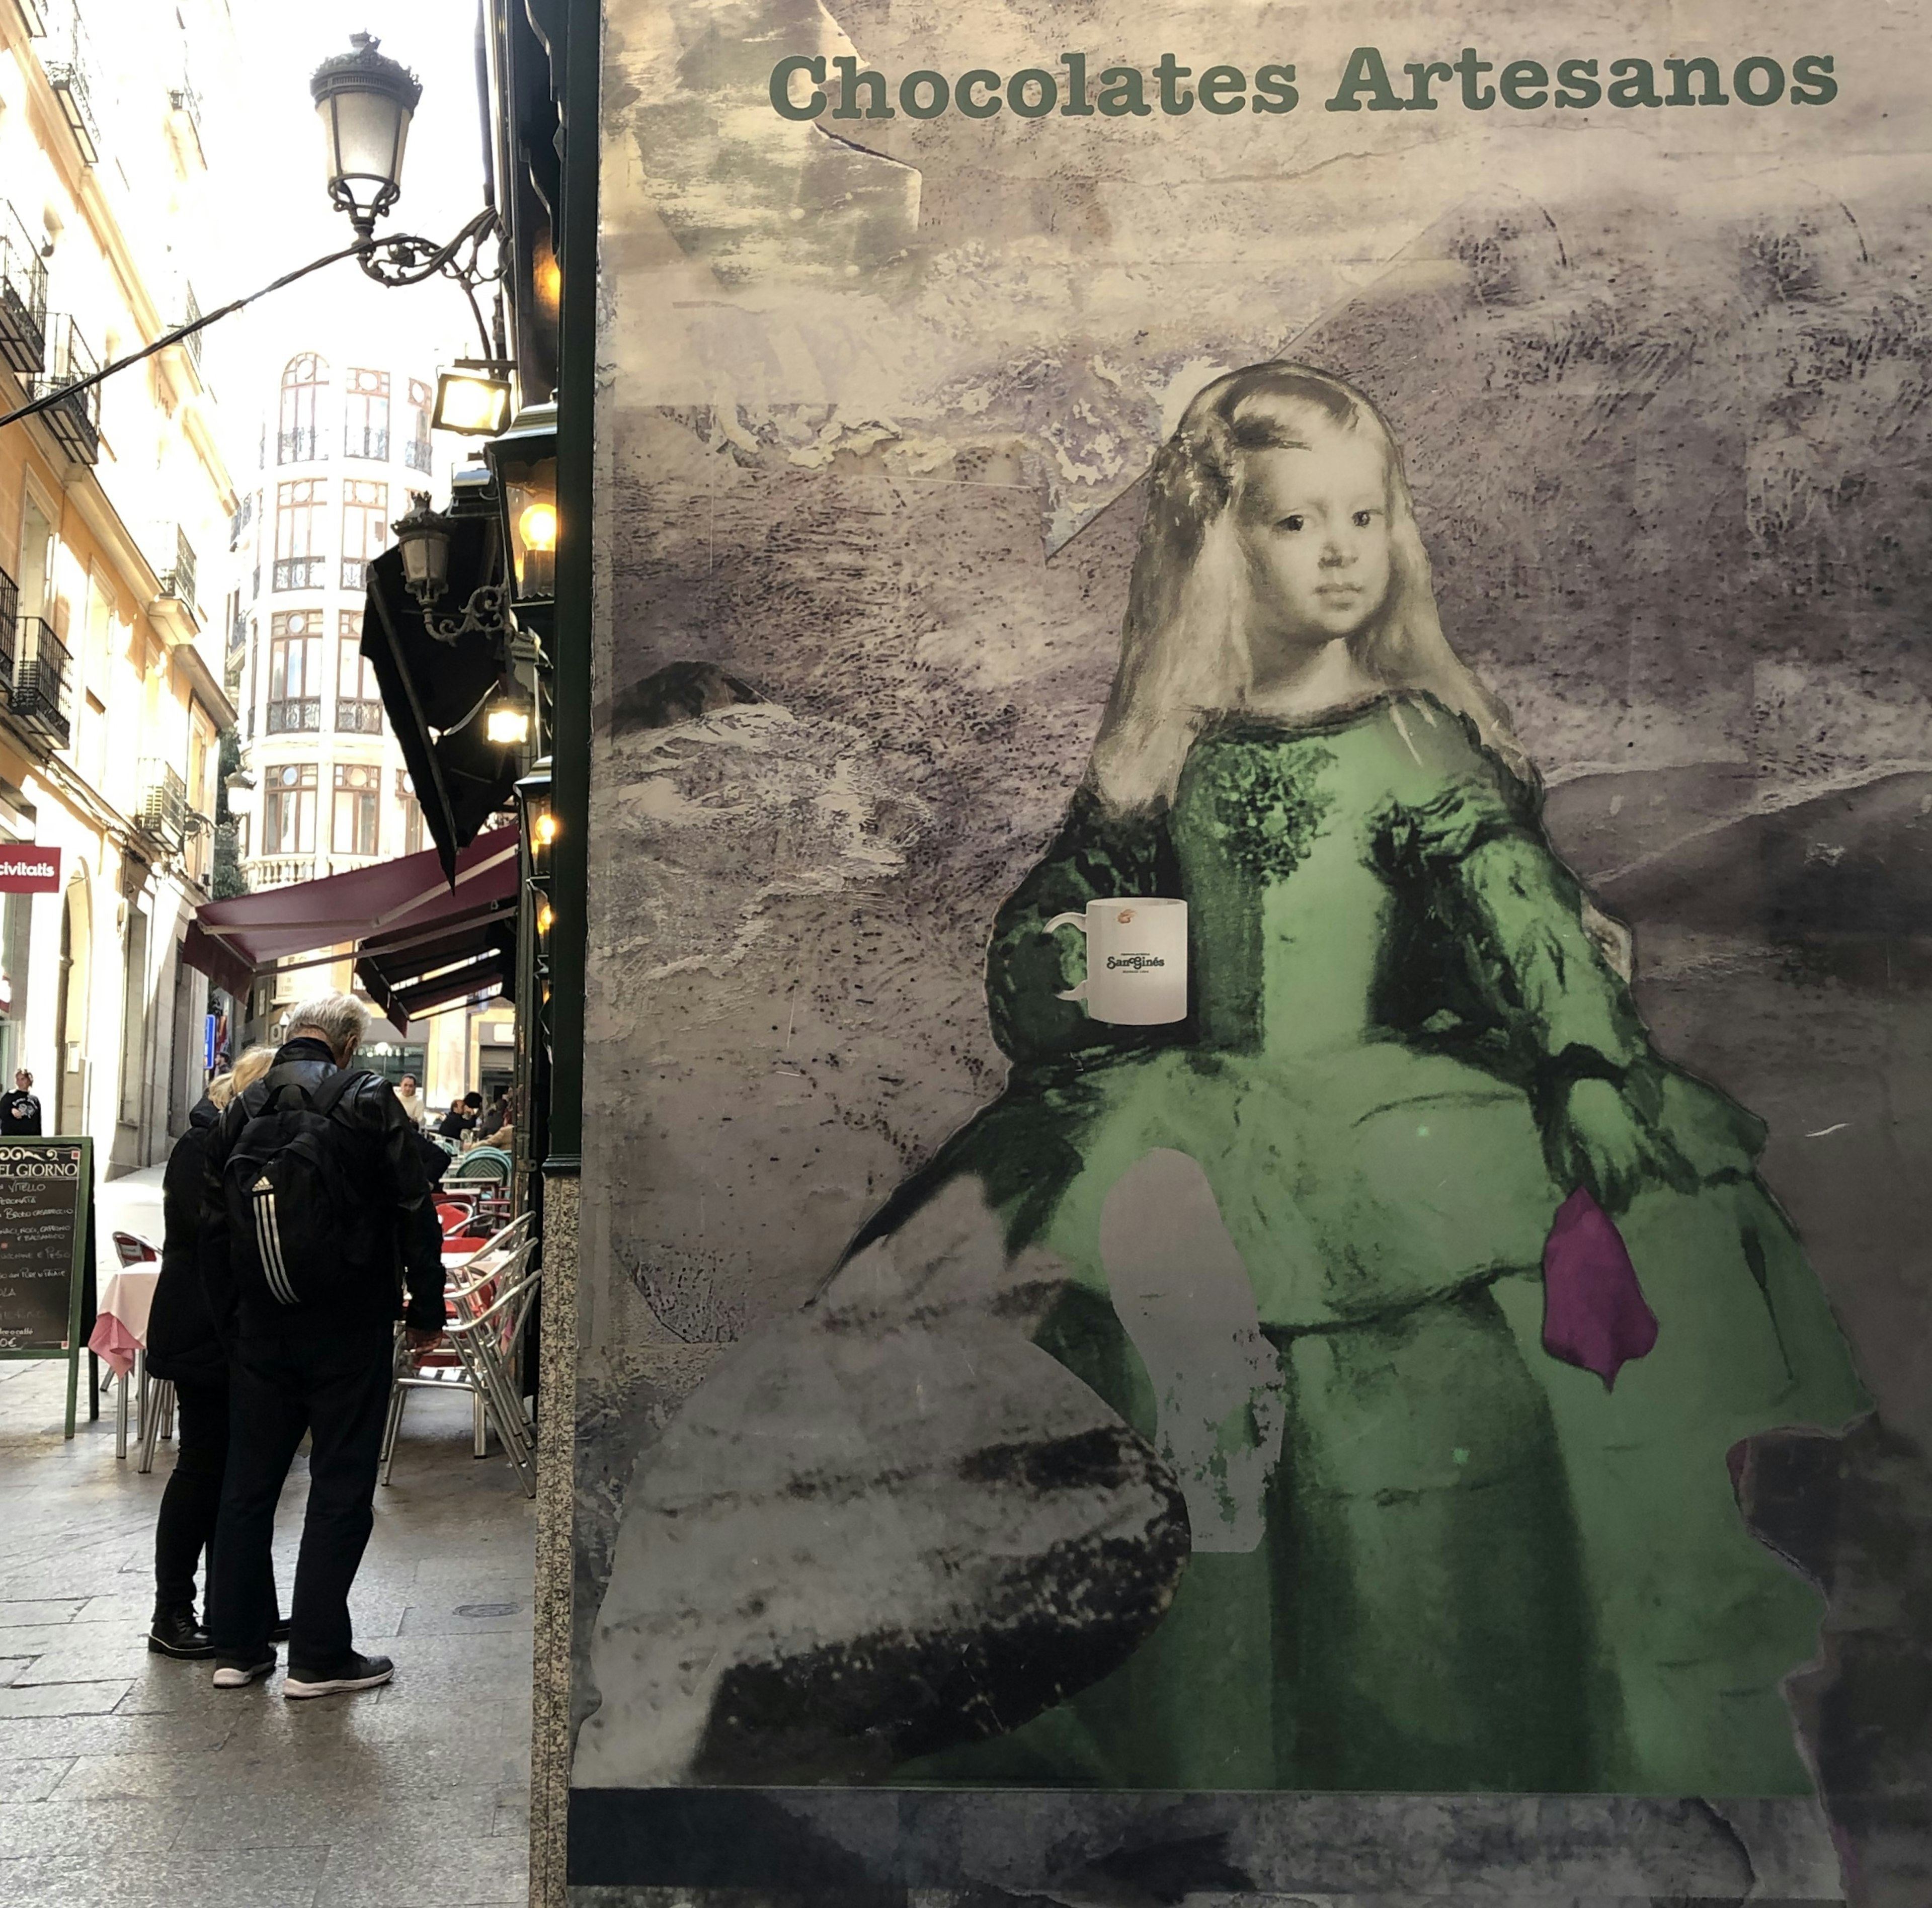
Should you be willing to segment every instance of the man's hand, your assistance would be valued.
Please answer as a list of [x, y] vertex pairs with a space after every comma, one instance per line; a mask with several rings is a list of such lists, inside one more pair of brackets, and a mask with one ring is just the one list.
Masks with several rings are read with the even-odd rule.
[[404, 1333], [405, 1343], [410, 1351], [418, 1353], [427, 1352], [436, 1345], [442, 1335], [439, 1329], [408, 1326]]

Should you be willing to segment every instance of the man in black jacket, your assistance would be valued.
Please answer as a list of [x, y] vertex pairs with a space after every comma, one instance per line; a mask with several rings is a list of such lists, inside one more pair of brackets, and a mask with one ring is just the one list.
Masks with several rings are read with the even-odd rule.
[[[422, 1222], [431, 1197], [411, 1124], [388, 1083], [371, 1072], [329, 1084], [351, 1062], [367, 1029], [367, 1011], [351, 996], [332, 994], [298, 1007], [268, 1074], [232, 1101], [208, 1138], [198, 1248], [210, 1309], [231, 1350], [231, 1439], [217, 1534], [209, 1618], [218, 1688], [243, 1687], [270, 1674], [277, 1662], [267, 1634], [274, 1615], [270, 1548], [276, 1504], [303, 1432], [310, 1434], [310, 1492], [295, 1580], [286, 1696], [298, 1698], [374, 1687], [390, 1679], [392, 1664], [356, 1652], [346, 1598], [373, 1525], [372, 1503], [393, 1366], [393, 1327], [400, 1301], [396, 1268], [401, 1259], [410, 1292], [404, 1319], [412, 1345], [432, 1343], [443, 1327], [442, 1268], [434, 1225]], [[329, 1109], [321, 1146], [358, 1210], [346, 1214], [326, 1296], [293, 1301], [286, 1278], [261, 1276], [260, 1256], [237, 1246], [231, 1234], [224, 1171], [250, 1121], [319, 1092]]]
[[42, 1132], [42, 1111], [40, 1102], [33, 1091], [34, 1076], [23, 1068], [16, 1072], [14, 1091], [0, 1102], [0, 1135], [11, 1136], [40, 1136]]

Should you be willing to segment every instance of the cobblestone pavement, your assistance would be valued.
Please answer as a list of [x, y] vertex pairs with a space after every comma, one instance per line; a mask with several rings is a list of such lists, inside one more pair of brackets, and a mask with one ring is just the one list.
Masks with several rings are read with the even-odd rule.
[[[472, 1459], [466, 1398], [412, 1397], [391, 1487], [377, 1489], [375, 1532], [352, 1598], [358, 1646], [395, 1659], [395, 1682], [377, 1691], [292, 1704], [282, 1700], [280, 1676], [242, 1691], [214, 1691], [208, 1664], [178, 1663], [147, 1653], [154, 1515], [172, 1456], [163, 1444], [151, 1476], [115, 1459], [111, 1406], [69, 1444], [61, 1438], [64, 1366], [0, 1363], [0, 1900], [10, 1908], [153, 1904], [173, 1908], [520, 1908], [526, 1898], [534, 1510], [494, 1444], [488, 1460]], [[305, 1458], [297, 1458], [278, 1522], [277, 1578], [289, 1584], [307, 1486]]]

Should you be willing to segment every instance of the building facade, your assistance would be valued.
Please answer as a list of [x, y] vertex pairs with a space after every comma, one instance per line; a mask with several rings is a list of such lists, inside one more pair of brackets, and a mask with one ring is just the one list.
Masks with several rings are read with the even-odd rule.
[[[390, 525], [409, 508], [410, 492], [434, 490], [446, 454], [431, 437], [435, 368], [388, 359], [379, 340], [338, 334], [295, 339], [268, 382], [252, 444], [253, 482], [242, 490], [229, 526], [222, 621], [227, 636], [224, 678], [239, 710], [242, 763], [255, 783], [250, 814], [237, 816], [238, 865], [250, 892], [326, 878], [430, 847], [400, 746], [386, 723], [374, 672], [361, 657], [368, 563], [394, 542]], [[412, 1072], [434, 1102], [509, 1083], [508, 1002], [453, 1010], [399, 1032], [379, 1021], [364, 1058], [393, 1078]], [[258, 984], [248, 1010], [248, 1036], [272, 1040], [289, 1006], [323, 985], [353, 986], [352, 962], [296, 963]]]
[[253, 813], [240, 818], [237, 846], [243, 877], [251, 891], [310, 880], [416, 851], [424, 844], [422, 817], [397, 743], [386, 727], [374, 673], [360, 657], [367, 563], [393, 542], [389, 524], [407, 508], [410, 490], [432, 487], [434, 373], [302, 349], [289, 355], [260, 420], [253, 486], [242, 493], [230, 526], [225, 677], [242, 712], [242, 760], [257, 783]]
[[[188, 341], [0, 432], [0, 847], [8, 868], [0, 898], [0, 1078], [23, 1066], [34, 1075], [46, 1132], [92, 1135], [104, 1175], [158, 1161], [202, 1087], [211, 1005], [206, 981], [178, 959], [188, 918], [209, 892], [221, 733], [235, 718], [220, 679], [220, 643], [202, 607], [202, 554], [218, 550], [234, 498], [197, 344]], [[194, 316], [198, 238], [214, 229], [206, 96], [219, 98], [232, 31], [220, 0], [184, 0], [178, 8], [104, 0], [82, 16], [64, 0], [20, 0], [0, 10], [0, 410], [56, 392]]]

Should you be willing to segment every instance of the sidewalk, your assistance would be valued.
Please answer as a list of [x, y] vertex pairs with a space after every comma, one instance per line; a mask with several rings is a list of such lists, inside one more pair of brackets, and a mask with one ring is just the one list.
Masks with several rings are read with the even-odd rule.
[[[178, 1663], [147, 1654], [154, 1516], [172, 1457], [164, 1444], [148, 1478], [114, 1458], [110, 1414], [62, 1442], [63, 1366], [0, 1364], [0, 1898], [10, 1908], [72, 1908], [73, 1904], [153, 1904], [154, 1908], [522, 1908], [525, 1898], [534, 1512], [503, 1459], [471, 1457], [468, 1400], [418, 1395], [410, 1402], [392, 1486], [377, 1489], [376, 1529], [352, 1599], [359, 1646], [394, 1658], [397, 1680], [379, 1691], [291, 1705], [282, 1699], [280, 1677], [243, 1691], [214, 1691], [208, 1664]], [[297, 1459], [278, 1523], [277, 1574], [286, 1595], [306, 1490], [305, 1460]]]

